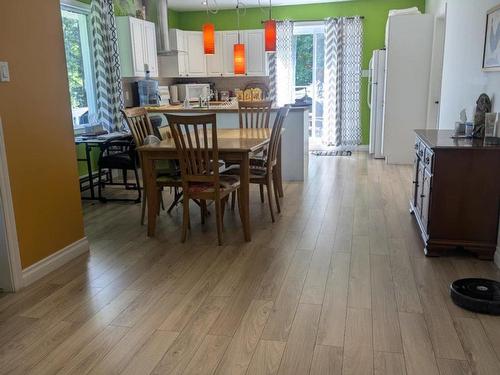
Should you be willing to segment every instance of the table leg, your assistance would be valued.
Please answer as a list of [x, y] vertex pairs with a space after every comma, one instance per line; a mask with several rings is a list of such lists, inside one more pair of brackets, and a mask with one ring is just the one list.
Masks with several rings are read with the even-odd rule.
[[92, 167], [91, 158], [91, 147], [87, 144], [85, 144], [86, 163], [87, 165], [88, 172], [89, 186], [91, 199], [95, 199], [95, 195], [93, 177]]
[[158, 202], [158, 197], [156, 189], [156, 180], [154, 166], [154, 160], [148, 157], [146, 153], [142, 157], [142, 166], [143, 182], [145, 193], [146, 198], [147, 196], [147, 214], [148, 218], [147, 227], [148, 237], [153, 237], [155, 233], [156, 225]]
[[249, 207], [249, 191], [250, 187], [249, 174], [249, 156], [246, 152], [241, 160], [240, 169], [240, 180], [241, 212], [241, 216], [244, 234], [245, 241], [251, 241], [251, 235]]
[[278, 194], [281, 199], [284, 195], [283, 187], [282, 182], [282, 165], [281, 136], [279, 142], [278, 146], [277, 159], [277, 163], [273, 171], [276, 173], [276, 179]]

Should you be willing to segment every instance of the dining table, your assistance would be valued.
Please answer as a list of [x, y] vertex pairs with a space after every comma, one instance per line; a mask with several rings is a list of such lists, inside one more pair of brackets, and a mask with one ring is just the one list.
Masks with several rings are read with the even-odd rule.
[[[259, 153], [266, 147], [270, 140], [272, 129], [262, 128], [249, 128], [239, 129], [217, 129], [217, 139], [219, 158], [224, 161], [233, 162], [240, 164], [240, 196], [241, 198], [240, 215], [242, 223], [245, 241], [251, 241], [251, 231], [249, 202], [250, 180], [249, 178], [250, 172], [249, 160], [251, 155]], [[159, 203], [159, 198], [156, 186], [156, 174], [155, 165], [157, 160], [179, 159], [173, 138], [166, 138], [159, 143], [146, 145], [142, 146], [137, 149], [140, 154], [142, 166], [143, 181], [147, 203], [147, 233], [149, 237], [155, 236], [156, 225]]]

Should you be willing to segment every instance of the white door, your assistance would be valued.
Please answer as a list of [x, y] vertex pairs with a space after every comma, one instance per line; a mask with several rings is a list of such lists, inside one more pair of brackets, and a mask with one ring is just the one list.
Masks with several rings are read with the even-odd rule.
[[215, 55], [206, 55], [207, 67], [207, 72], [209, 76], [223, 76], [223, 63], [224, 59], [223, 44], [223, 36], [222, 32], [215, 32]]
[[144, 22], [143, 35], [144, 50], [146, 55], [145, 62], [148, 66], [150, 73], [151, 77], [158, 77], [158, 62], [157, 57], [156, 36], [155, 25], [151, 22]]
[[265, 51], [264, 30], [249, 30], [245, 32], [244, 41], [246, 45], [247, 75], [252, 76], [266, 76], [266, 55]]
[[187, 53], [187, 70], [189, 76], [206, 76], [207, 73], [206, 68], [206, 61], [204, 52], [203, 41], [203, 32], [191, 31], [186, 33]]
[[145, 57], [145, 53], [143, 39], [143, 25], [142, 21], [134, 18], [130, 16], [130, 25], [131, 41], [132, 55], [134, 75], [137, 76], [145, 76], [144, 62], [146, 61]]
[[228, 31], [223, 33], [223, 71], [224, 75], [234, 75], [234, 45], [238, 43], [238, 31]]
[[433, 48], [432, 53], [431, 74], [429, 84], [429, 98], [427, 118], [427, 129], [437, 129], [439, 126], [439, 120], [441, 100], [442, 77], [443, 73], [444, 49], [445, 44], [446, 18], [445, 17], [439, 17], [435, 18]]

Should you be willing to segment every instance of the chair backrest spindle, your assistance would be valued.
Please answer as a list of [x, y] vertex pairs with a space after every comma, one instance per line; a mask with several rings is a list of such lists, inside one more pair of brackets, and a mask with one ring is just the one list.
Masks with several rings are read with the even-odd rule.
[[239, 114], [240, 128], [269, 128], [269, 121], [272, 104], [272, 101], [239, 101], [238, 104]]

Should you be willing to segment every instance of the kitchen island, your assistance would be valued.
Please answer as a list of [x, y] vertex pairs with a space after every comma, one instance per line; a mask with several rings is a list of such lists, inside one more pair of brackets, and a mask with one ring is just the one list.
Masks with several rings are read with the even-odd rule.
[[[284, 123], [284, 131], [281, 144], [282, 176], [284, 181], [302, 181], [306, 178], [308, 163], [308, 131], [309, 111], [309, 107], [293, 107], [290, 111]], [[224, 129], [239, 128], [238, 108], [219, 106], [213, 106], [209, 108], [194, 108], [186, 109], [181, 106], [170, 106], [148, 107], [148, 111], [151, 115], [156, 114], [178, 114], [193, 115], [205, 113], [216, 113], [217, 117], [217, 128]], [[270, 124], [270, 128], [274, 123], [274, 119], [279, 108], [277, 107], [271, 109]]]

